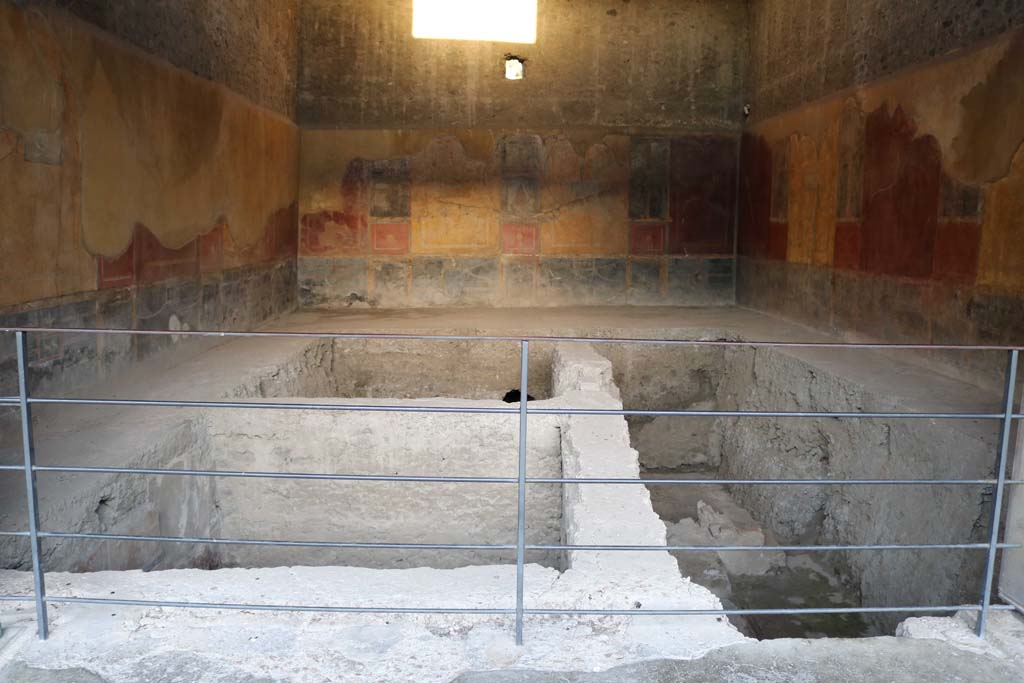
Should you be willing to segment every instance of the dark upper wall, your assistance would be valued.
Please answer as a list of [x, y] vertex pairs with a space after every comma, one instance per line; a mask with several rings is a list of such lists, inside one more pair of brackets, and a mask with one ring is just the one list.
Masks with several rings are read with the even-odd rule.
[[918, 64], [994, 37], [1017, 25], [1024, 24], [1024, 0], [751, 0], [751, 62], [747, 92], [756, 119], [762, 119], [851, 86], [865, 84], [904, 68]]
[[[411, 0], [304, 0], [301, 7], [298, 121], [303, 126], [330, 128], [487, 127], [578, 127], [681, 128], [717, 131], [739, 128], [746, 46], [747, 9], [745, 0], [545, 0], [539, 4], [538, 40], [535, 45], [426, 40], [411, 38]], [[503, 80], [503, 58], [508, 51], [526, 59], [527, 76], [521, 83]]]
[[[66, 8], [78, 16], [143, 49], [201, 77], [221, 83], [257, 103], [294, 119], [297, 72], [298, 12], [299, 0], [56, 0], [55, 4]], [[41, 0], [36, 4], [51, 4]]]

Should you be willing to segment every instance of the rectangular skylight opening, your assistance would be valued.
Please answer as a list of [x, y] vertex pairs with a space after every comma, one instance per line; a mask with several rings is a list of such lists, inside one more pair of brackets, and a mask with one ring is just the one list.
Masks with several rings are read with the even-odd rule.
[[413, 37], [423, 39], [467, 40], [532, 44], [536, 42], [537, 18], [537, 0], [413, 0]]

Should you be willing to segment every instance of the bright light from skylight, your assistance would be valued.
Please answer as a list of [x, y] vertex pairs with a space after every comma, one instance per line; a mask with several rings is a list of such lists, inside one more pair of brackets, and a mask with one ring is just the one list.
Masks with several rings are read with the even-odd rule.
[[413, 38], [469, 40], [520, 43], [536, 43], [537, 0], [413, 0]]

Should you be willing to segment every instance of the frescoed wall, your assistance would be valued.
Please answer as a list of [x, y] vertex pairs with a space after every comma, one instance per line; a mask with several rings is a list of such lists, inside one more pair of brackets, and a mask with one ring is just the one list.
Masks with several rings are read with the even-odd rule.
[[[777, 313], [842, 334], [897, 342], [1004, 344], [1024, 339], [1024, 32], [1018, 29], [983, 47], [882, 79], [756, 122], [744, 134], [740, 194], [738, 300], [742, 304]], [[994, 372], [1002, 366], [1003, 358], [988, 360]]]
[[302, 132], [300, 275], [300, 296], [303, 306], [345, 307], [359, 301], [386, 307], [469, 305], [528, 306], [540, 305], [683, 304], [731, 304], [737, 139], [726, 135], [642, 136], [590, 131], [447, 130], [313, 131]]
[[[0, 254], [0, 326], [208, 329], [250, 328], [295, 306], [298, 130], [291, 120], [224, 87], [181, 70], [56, 9], [0, 2]], [[61, 372], [67, 381], [95, 376], [120, 362], [142, 357], [164, 342], [151, 339], [107, 340], [90, 337], [31, 335], [30, 358], [38, 377]], [[14, 362], [5, 347], [2, 361], [5, 367]]]
[[[747, 45], [747, 4], [742, 1], [657, 0], [607, 3], [549, 0], [538, 4], [536, 44], [414, 39], [411, 1], [307, 0], [301, 4], [297, 117], [301, 126], [300, 301], [307, 306], [342, 307], [362, 301], [382, 307], [715, 304], [732, 303], [736, 168]], [[525, 61], [525, 80], [504, 80], [504, 58], [508, 52]]]

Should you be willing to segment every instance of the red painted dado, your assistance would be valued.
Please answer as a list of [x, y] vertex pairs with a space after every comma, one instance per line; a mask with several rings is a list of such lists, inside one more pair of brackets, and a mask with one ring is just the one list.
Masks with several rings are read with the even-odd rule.
[[[297, 213], [296, 204], [286, 208], [280, 209], [272, 214], [265, 227], [261, 240], [247, 249], [235, 250], [234, 259], [232, 265], [244, 265], [279, 261], [297, 256], [298, 241], [296, 221]], [[239, 254], [244, 254], [246, 258], [238, 259]]]
[[662, 255], [665, 250], [665, 241], [666, 225], [661, 223], [632, 223], [630, 227], [629, 243], [631, 255]]
[[788, 249], [788, 222], [769, 221], [769, 231], [767, 249], [764, 255], [768, 258], [776, 260], [786, 260]]
[[932, 276], [937, 279], [971, 284], [976, 281], [980, 248], [981, 226], [976, 220], [965, 221], [943, 221], [938, 223], [935, 242]]
[[301, 222], [301, 252], [310, 255], [326, 253], [361, 253], [366, 242], [367, 222], [366, 216], [355, 215], [339, 211], [322, 211], [303, 215]]
[[539, 226], [535, 224], [513, 223], [504, 223], [501, 228], [502, 252], [508, 254], [524, 254], [531, 255], [539, 252]]
[[149, 229], [140, 224], [136, 225], [131, 242], [125, 252], [115, 259], [97, 258], [97, 288], [105, 289], [155, 283], [178, 278], [195, 277], [202, 273], [216, 273], [228, 268], [269, 263], [297, 257], [296, 204], [277, 211], [268, 218], [260, 240], [249, 246], [239, 246], [233, 240], [228, 227], [222, 220], [210, 231], [176, 249], [166, 248]]
[[372, 252], [376, 254], [388, 254], [395, 255], [408, 253], [410, 248], [411, 228], [411, 223], [376, 223], [371, 226], [372, 241]]
[[368, 222], [370, 202], [370, 163], [361, 159], [355, 159], [349, 163], [339, 188], [336, 206], [319, 211], [303, 214], [301, 221], [300, 252], [305, 255], [358, 254], [365, 252], [368, 240]]
[[923, 278], [932, 274], [942, 175], [941, 150], [933, 136], [916, 137], [917, 125], [898, 107], [891, 113], [884, 106], [868, 115], [866, 122], [863, 189], [864, 203], [860, 256], [860, 270], [872, 273]]
[[[973, 283], [977, 278], [981, 228], [980, 215], [940, 218], [943, 172], [941, 151], [934, 136], [918, 136], [917, 125], [899, 106], [892, 113], [885, 105], [865, 117], [862, 217], [858, 220], [841, 219], [836, 222], [832, 267], [889, 276]], [[773, 179], [772, 148], [759, 136], [745, 135], [742, 148], [739, 253], [753, 257], [786, 260], [788, 244], [788, 223], [770, 219]], [[973, 202], [961, 200], [965, 210], [977, 211]], [[952, 211], [958, 208], [956, 195], [949, 203]]]
[[860, 263], [860, 251], [861, 227], [859, 222], [851, 221], [843, 221], [836, 224], [835, 232], [833, 264], [835, 268], [850, 270], [858, 270]]
[[136, 261], [135, 270], [137, 282], [142, 285], [182, 277], [195, 276], [198, 272], [198, 260], [197, 241], [193, 240], [176, 249], [165, 248], [156, 236], [143, 226], [137, 225], [134, 234]]
[[133, 239], [124, 253], [120, 256], [114, 259], [97, 258], [98, 270], [97, 289], [106, 289], [127, 287], [135, 284], [135, 240]]
[[218, 272], [223, 269], [226, 227], [224, 223], [220, 223], [211, 231], [199, 237], [199, 250], [200, 272], [205, 273]]

